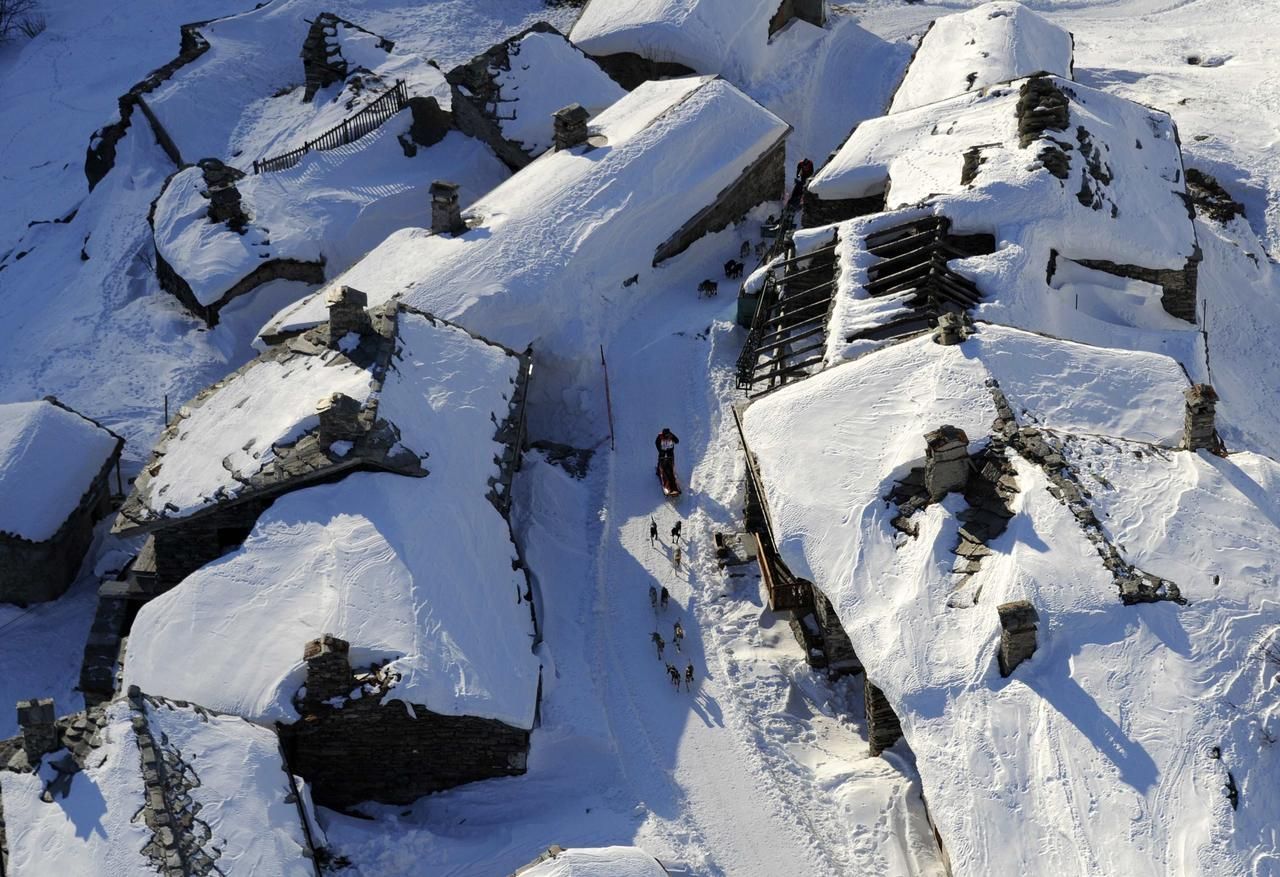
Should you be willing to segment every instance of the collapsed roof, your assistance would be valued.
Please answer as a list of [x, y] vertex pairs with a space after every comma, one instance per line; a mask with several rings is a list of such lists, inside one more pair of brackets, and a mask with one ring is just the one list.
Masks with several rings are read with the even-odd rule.
[[[71, 767], [68, 751], [46, 755], [38, 773], [0, 773], [8, 873], [18, 875], [58, 874], [99, 877], [153, 873], [258, 873], [304, 877], [314, 874], [313, 855], [303, 824], [303, 807], [292, 787], [274, 731], [197, 707], [140, 696], [110, 703], [84, 763]], [[143, 760], [144, 747], [155, 760], [149, 767]], [[61, 775], [55, 764], [78, 772]], [[152, 814], [166, 818], [163, 830]], [[41, 800], [47, 788], [52, 800]]]

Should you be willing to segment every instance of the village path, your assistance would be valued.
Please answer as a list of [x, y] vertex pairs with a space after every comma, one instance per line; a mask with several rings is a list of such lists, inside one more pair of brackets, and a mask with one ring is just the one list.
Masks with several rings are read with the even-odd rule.
[[[696, 300], [691, 282], [685, 295], [674, 288], [656, 298], [607, 349], [617, 447], [611, 454], [597, 567], [597, 681], [624, 776], [658, 825], [652, 826], [697, 873], [733, 875], [836, 874], [841, 870], [770, 774], [764, 742], [743, 716], [721, 645], [707, 610], [723, 592], [724, 581], [714, 562], [711, 533], [734, 517], [707, 488], [733, 458], [708, 378], [714, 346], [707, 330], [712, 320], [731, 316], [732, 297]], [[655, 475], [654, 435], [665, 425], [678, 434], [677, 467], [685, 493], [677, 501], [664, 500]], [[667, 642], [664, 658], [682, 670], [691, 661], [697, 678], [693, 692], [674, 691], [650, 637], [655, 628]], [[656, 612], [650, 607], [649, 585], [671, 590], [670, 607]], [[671, 527], [683, 520], [682, 563], [677, 569]], [[682, 652], [676, 652], [672, 639], [674, 621], [681, 620], [686, 636]], [[659, 525], [659, 544], [649, 544], [650, 517]]]

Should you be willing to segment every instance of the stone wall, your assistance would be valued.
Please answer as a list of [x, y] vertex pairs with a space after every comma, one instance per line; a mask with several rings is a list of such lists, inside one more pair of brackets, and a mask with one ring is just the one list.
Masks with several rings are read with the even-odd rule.
[[785, 147], [786, 140], [784, 136], [745, 170], [738, 180], [718, 194], [715, 201], [700, 211], [669, 239], [657, 248], [653, 260], [655, 265], [687, 249], [691, 244], [705, 235], [725, 228], [742, 217], [752, 208], [761, 203], [782, 198], [786, 184]]
[[33, 542], [11, 534], [0, 533], [0, 601], [21, 605], [55, 599], [63, 594], [76, 577], [86, 552], [92, 542], [94, 524], [110, 511], [110, 478], [119, 454], [119, 445], [116, 451], [104, 464], [74, 510], [50, 539], [42, 542]]
[[175, 586], [197, 569], [217, 559], [242, 543], [263, 511], [270, 506], [274, 497], [262, 499], [250, 499], [217, 507], [213, 511], [177, 521], [172, 525], [158, 529], [154, 532], [156, 576], [160, 590], [167, 590]]
[[[84, 170], [90, 191], [113, 168], [116, 155], [116, 146], [126, 133], [131, 123], [133, 110], [145, 94], [155, 90], [172, 77], [177, 70], [195, 60], [208, 50], [209, 44], [197, 29], [210, 22], [203, 21], [181, 25], [180, 50], [178, 56], [168, 63], [152, 72], [118, 99], [119, 120], [94, 131], [87, 149]], [[163, 136], [172, 147], [171, 159], [178, 149], [156, 121], [153, 126], [158, 142], [168, 152], [169, 148], [161, 138]], [[155, 119], [147, 107], [143, 110], [149, 121]]]
[[688, 76], [697, 73], [693, 69], [678, 63], [651, 60], [635, 53], [617, 53], [605, 56], [592, 56], [598, 65], [613, 79], [626, 90], [630, 91], [646, 81]]
[[405, 805], [422, 796], [473, 781], [525, 774], [530, 732], [492, 720], [469, 716], [448, 716], [395, 700], [382, 705], [378, 696], [368, 696], [344, 702], [340, 710], [322, 706], [298, 722], [279, 729], [291, 771], [309, 781], [316, 803], [341, 809], [366, 800]]
[[1153, 269], [1099, 260], [1072, 260], [1083, 266], [1118, 276], [1142, 281], [1160, 286], [1162, 290], [1162, 306], [1170, 315], [1196, 324], [1198, 269], [1202, 256], [1198, 246], [1195, 252], [1182, 268], [1166, 269]]
[[769, 32], [770, 37], [794, 20], [799, 19], [820, 27], [825, 24], [825, 0], [781, 0], [780, 4], [770, 21]]
[[314, 262], [289, 259], [276, 259], [260, 263], [254, 270], [239, 281], [218, 300], [210, 305], [201, 304], [196, 298], [188, 282], [155, 250], [155, 272], [161, 288], [178, 299], [185, 309], [206, 322], [209, 327], [218, 325], [220, 309], [234, 299], [249, 292], [267, 282], [282, 279], [312, 284], [324, 283], [324, 261]]
[[831, 678], [862, 672], [863, 668], [860, 660], [855, 652], [850, 639], [828, 598], [814, 587], [814, 616], [822, 635], [822, 647], [828, 674]]
[[870, 747], [870, 755], [876, 756], [899, 740], [903, 736], [899, 720], [881, 689], [866, 678], [864, 685], [864, 699], [866, 714], [867, 731]]
[[802, 208], [802, 225], [807, 228], [823, 226], [862, 216], [883, 212], [885, 208], [885, 192], [877, 195], [859, 198], [825, 200], [806, 193]]

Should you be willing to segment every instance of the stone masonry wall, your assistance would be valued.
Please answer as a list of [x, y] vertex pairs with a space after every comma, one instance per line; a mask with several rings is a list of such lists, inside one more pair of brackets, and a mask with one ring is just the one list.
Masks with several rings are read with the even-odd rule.
[[368, 800], [403, 805], [427, 794], [482, 779], [523, 774], [526, 769], [530, 732], [486, 718], [443, 715], [395, 700], [383, 705], [375, 694], [344, 702], [341, 709], [321, 708], [292, 725], [280, 728], [291, 771], [309, 781], [316, 803], [341, 809]]
[[209, 305], [200, 304], [188, 282], [155, 250], [155, 272], [161, 288], [176, 298], [189, 312], [203, 320], [211, 327], [218, 325], [220, 309], [234, 299], [251, 291], [261, 285], [274, 280], [283, 279], [313, 284], [324, 283], [324, 263], [285, 259], [275, 259], [260, 263], [252, 272], [241, 279], [217, 301]]
[[191, 519], [185, 519], [155, 531], [155, 552], [157, 580], [163, 591], [175, 586], [197, 569], [217, 559], [230, 548], [239, 544], [261, 514], [271, 503], [272, 499], [260, 499], [231, 504]]
[[753, 207], [766, 201], [777, 200], [784, 195], [786, 183], [785, 136], [745, 170], [740, 178], [719, 194], [714, 202], [699, 212], [668, 240], [657, 248], [653, 261], [655, 265], [687, 249], [691, 244], [705, 235], [725, 228], [742, 217]]
[[[147, 93], [152, 92], [169, 79], [182, 67], [198, 58], [209, 49], [209, 44], [197, 29], [209, 21], [181, 25], [180, 51], [177, 57], [149, 74], [118, 99], [119, 120], [95, 131], [86, 152], [84, 171], [91, 191], [113, 167], [116, 155], [116, 146], [127, 132], [131, 123], [133, 110]], [[157, 141], [168, 151], [161, 137], [167, 139], [172, 148], [171, 157], [177, 150], [162, 128], [156, 128]], [[155, 118], [148, 108], [143, 110], [149, 121]]]

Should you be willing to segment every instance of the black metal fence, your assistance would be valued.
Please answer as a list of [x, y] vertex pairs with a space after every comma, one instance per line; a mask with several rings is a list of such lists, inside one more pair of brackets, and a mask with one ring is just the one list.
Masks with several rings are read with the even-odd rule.
[[408, 105], [407, 87], [403, 80], [398, 80], [396, 84], [359, 111], [314, 139], [291, 151], [265, 159], [253, 161], [253, 173], [257, 174], [281, 171], [293, 167], [299, 163], [304, 155], [312, 151], [331, 150], [354, 142], [377, 128]]

